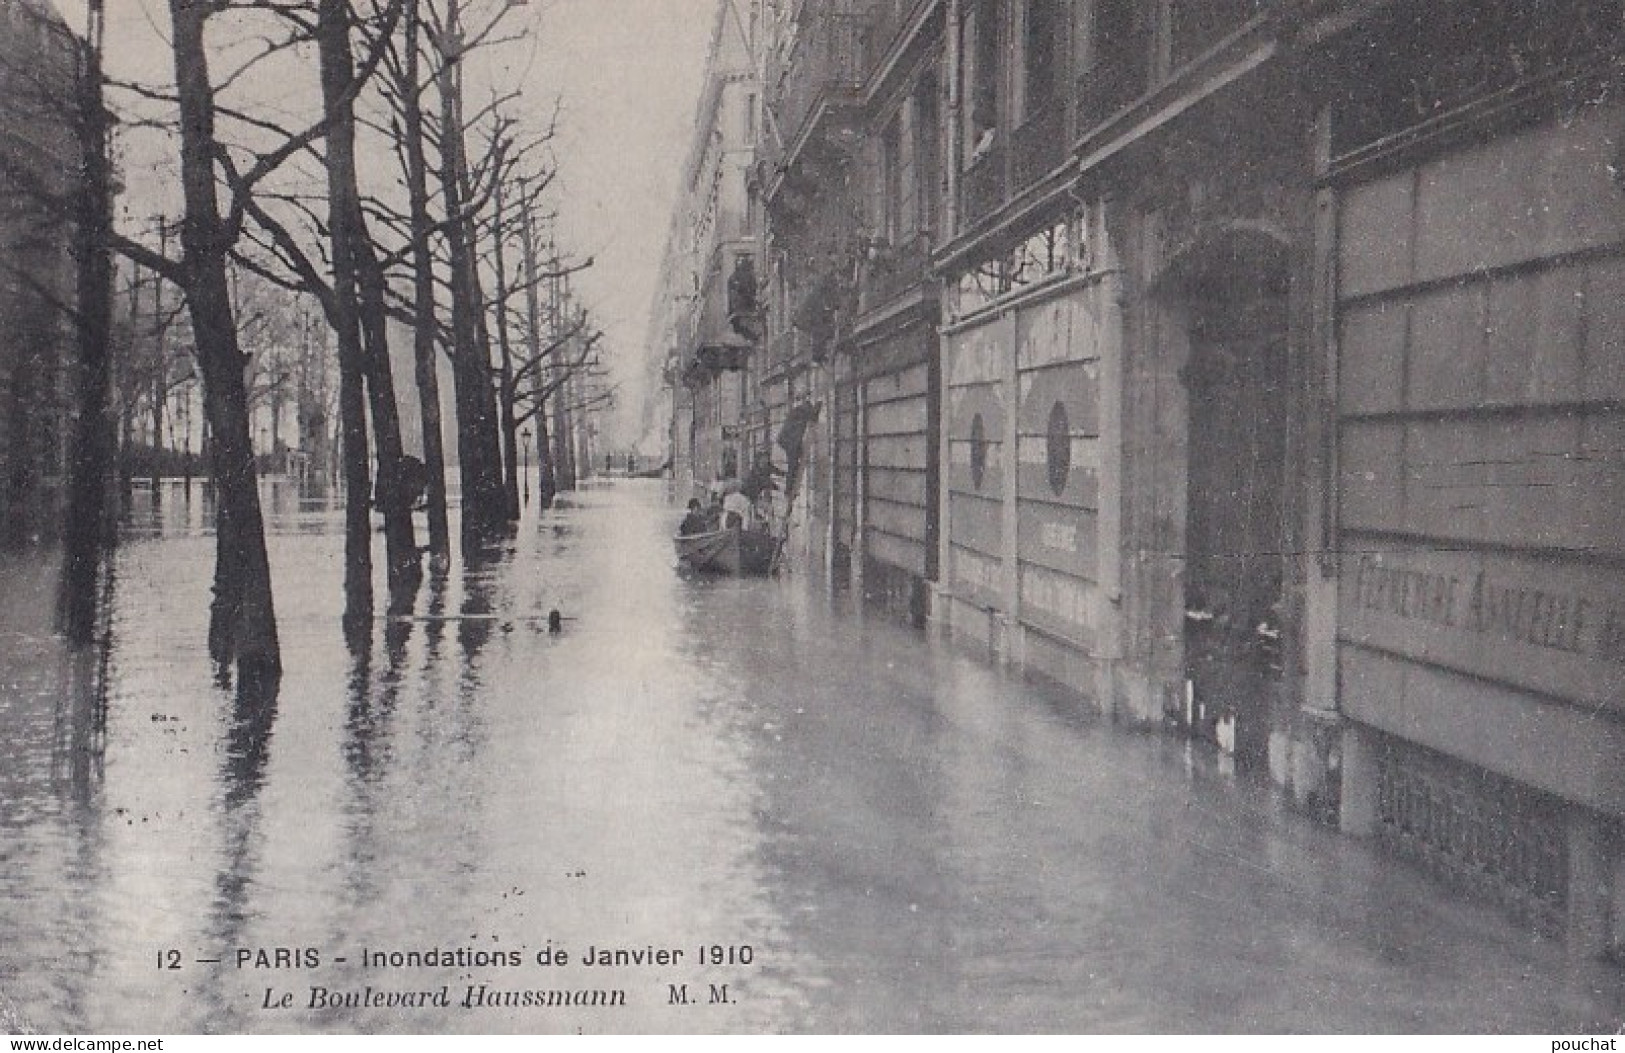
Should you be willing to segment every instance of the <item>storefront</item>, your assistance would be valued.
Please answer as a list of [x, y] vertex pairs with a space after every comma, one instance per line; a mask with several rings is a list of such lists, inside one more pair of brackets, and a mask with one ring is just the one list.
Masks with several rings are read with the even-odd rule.
[[1054, 222], [1007, 253], [965, 275], [955, 287], [957, 316], [945, 329], [943, 352], [946, 497], [944, 552], [946, 616], [955, 638], [1063, 685], [1103, 708], [1110, 702], [1104, 679], [1116, 627], [1106, 624], [1105, 586], [1114, 572], [1115, 548], [1104, 532], [1116, 519], [1103, 513], [1101, 477], [1109, 440], [1102, 423], [1116, 413], [1103, 378], [1116, 375], [1123, 328], [1118, 275], [1090, 254], [1082, 218]]
[[1625, 801], [1625, 534], [1619, 512], [1625, 504], [1625, 202], [1616, 173], [1625, 108], [1610, 104], [1518, 126], [1468, 146], [1427, 151], [1369, 179], [1358, 167], [1337, 191], [1336, 262], [1339, 613], [1336, 637], [1340, 709], [1358, 725], [1344, 787], [1346, 819], [1463, 881], [1487, 889], [1537, 922], [1595, 946], [1618, 944], [1625, 859], [1618, 837]]

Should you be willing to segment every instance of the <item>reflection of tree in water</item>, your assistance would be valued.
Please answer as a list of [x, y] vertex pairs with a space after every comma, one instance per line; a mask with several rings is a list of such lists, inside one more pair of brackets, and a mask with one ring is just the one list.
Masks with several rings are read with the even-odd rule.
[[64, 648], [59, 655], [59, 683], [63, 686], [55, 705], [51, 763], [53, 784], [67, 784], [73, 801], [82, 806], [89, 804], [95, 787], [100, 785], [104, 776], [109, 667], [112, 648], [111, 628], [100, 633], [98, 640], [89, 646]]
[[254, 802], [262, 784], [278, 702], [280, 679], [274, 676], [242, 677], [238, 681], [228, 733], [223, 784], [225, 788], [224, 802], [228, 811], [249, 806]]
[[[106, 827], [96, 820], [97, 799], [104, 785], [109, 675], [112, 634], [105, 618], [100, 619], [95, 641], [85, 646], [68, 646], [58, 649], [50, 758], [50, 782], [54, 792], [63, 795], [72, 806], [66, 812], [79, 814], [69, 825], [72, 843], [63, 862], [65, 880], [60, 885], [61, 898], [53, 910], [62, 919], [95, 919], [103, 908], [95, 892], [105, 885], [107, 861]], [[96, 985], [58, 983], [64, 1000], [58, 1020], [91, 1020], [95, 1010]], [[76, 945], [63, 947], [64, 966], [80, 975], [94, 975], [103, 963], [89, 948]], [[22, 1016], [9, 1017], [0, 995], [0, 1028], [6, 1028], [10, 1018], [14, 1030], [20, 1030]]]
[[390, 719], [398, 704], [407, 649], [415, 626], [411, 618], [421, 579], [416, 579], [394, 591], [383, 626], [385, 668], [374, 689], [372, 674], [373, 649], [370, 636], [359, 646], [352, 646], [352, 662], [343, 754], [347, 765], [358, 780], [369, 781], [382, 777], [379, 766], [387, 766], [388, 734]]
[[494, 543], [476, 547], [470, 546], [465, 552], [463, 566], [463, 603], [457, 632], [465, 657], [465, 688], [478, 685], [474, 665], [481, 651], [490, 640], [495, 622], [493, 618], [493, 596], [498, 577], [508, 562], [508, 552], [502, 545]]
[[[275, 676], [251, 676], [238, 679], [233, 696], [220, 778], [222, 790], [220, 811], [223, 844], [216, 876], [208, 945], [219, 949], [251, 945], [243, 939], [243, 931], [250, 919], [249, 900], [260, 865], [257, 848], [261, 840], [259, 829], [259, 794], [264, 782], [278, 706], [280, 678]], [[205, 971], [212, 979], [202, 984], [199, 993], [207, 1004], [200, 1014], [200, 1019], [224, 1020], [236, 1007], [231, 1003], [237, 993], [224, 991], [219, 984], [230, 975], [224, 968]]]

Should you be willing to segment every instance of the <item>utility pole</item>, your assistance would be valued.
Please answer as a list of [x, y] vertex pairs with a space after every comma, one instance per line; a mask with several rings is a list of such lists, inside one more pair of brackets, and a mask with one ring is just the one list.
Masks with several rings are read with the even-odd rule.
[[[151, 387], [153, 432], [152, 437], [152, 458], [150, 466], [150, 481], [154, 506], [161, 502], [161, 461], [163, 456], [165, 411], [168, 393], [168, 355], [167, 326], [164, 321], [163, 282], [161, 275], [153, 274], [153, 341], [154, 357]], [[160, 213], [157, 219], [161, 255], [168, 256], [168, 230], [164, 218]]]

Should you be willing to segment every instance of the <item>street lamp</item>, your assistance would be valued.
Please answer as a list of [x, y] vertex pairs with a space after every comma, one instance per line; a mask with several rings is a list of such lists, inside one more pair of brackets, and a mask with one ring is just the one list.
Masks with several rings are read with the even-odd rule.
[[522, 472], [523, 502], [528, 506], [529, 496], [528, 455], [531, 438], [531, 433], [528, 427], [521, 431], [520, 437], [522, 441]]

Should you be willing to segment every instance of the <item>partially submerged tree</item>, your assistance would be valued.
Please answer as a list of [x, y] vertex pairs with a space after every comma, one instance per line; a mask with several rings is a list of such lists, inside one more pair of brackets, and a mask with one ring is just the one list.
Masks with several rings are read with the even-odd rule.
[[[223, 8], [212, 0], [170, 0], [176, 95], [180, 113], [181, 181], [185, 207], [180, 236], [182, 252], [179, 261], [151, 253], [143, 261], [185, 289], [204, 389], [205, 411], [213, 438], [210, 453], [217, 496], [217, 559], [209, 639], [211, 657], [222, 664], [234, 661], [241, 679], [269, 679], [281, 676], [281, 660], [244, 381], [244, 360], [238, 341], [227, 277], [227, 259], [236, 233], [221, 206], [215, 170], [220, 143], [216, 135], [215, 89], [204, 32], [209, 19]], [[259, 166], [267, 174], [291, 154], [265, 156]]]

